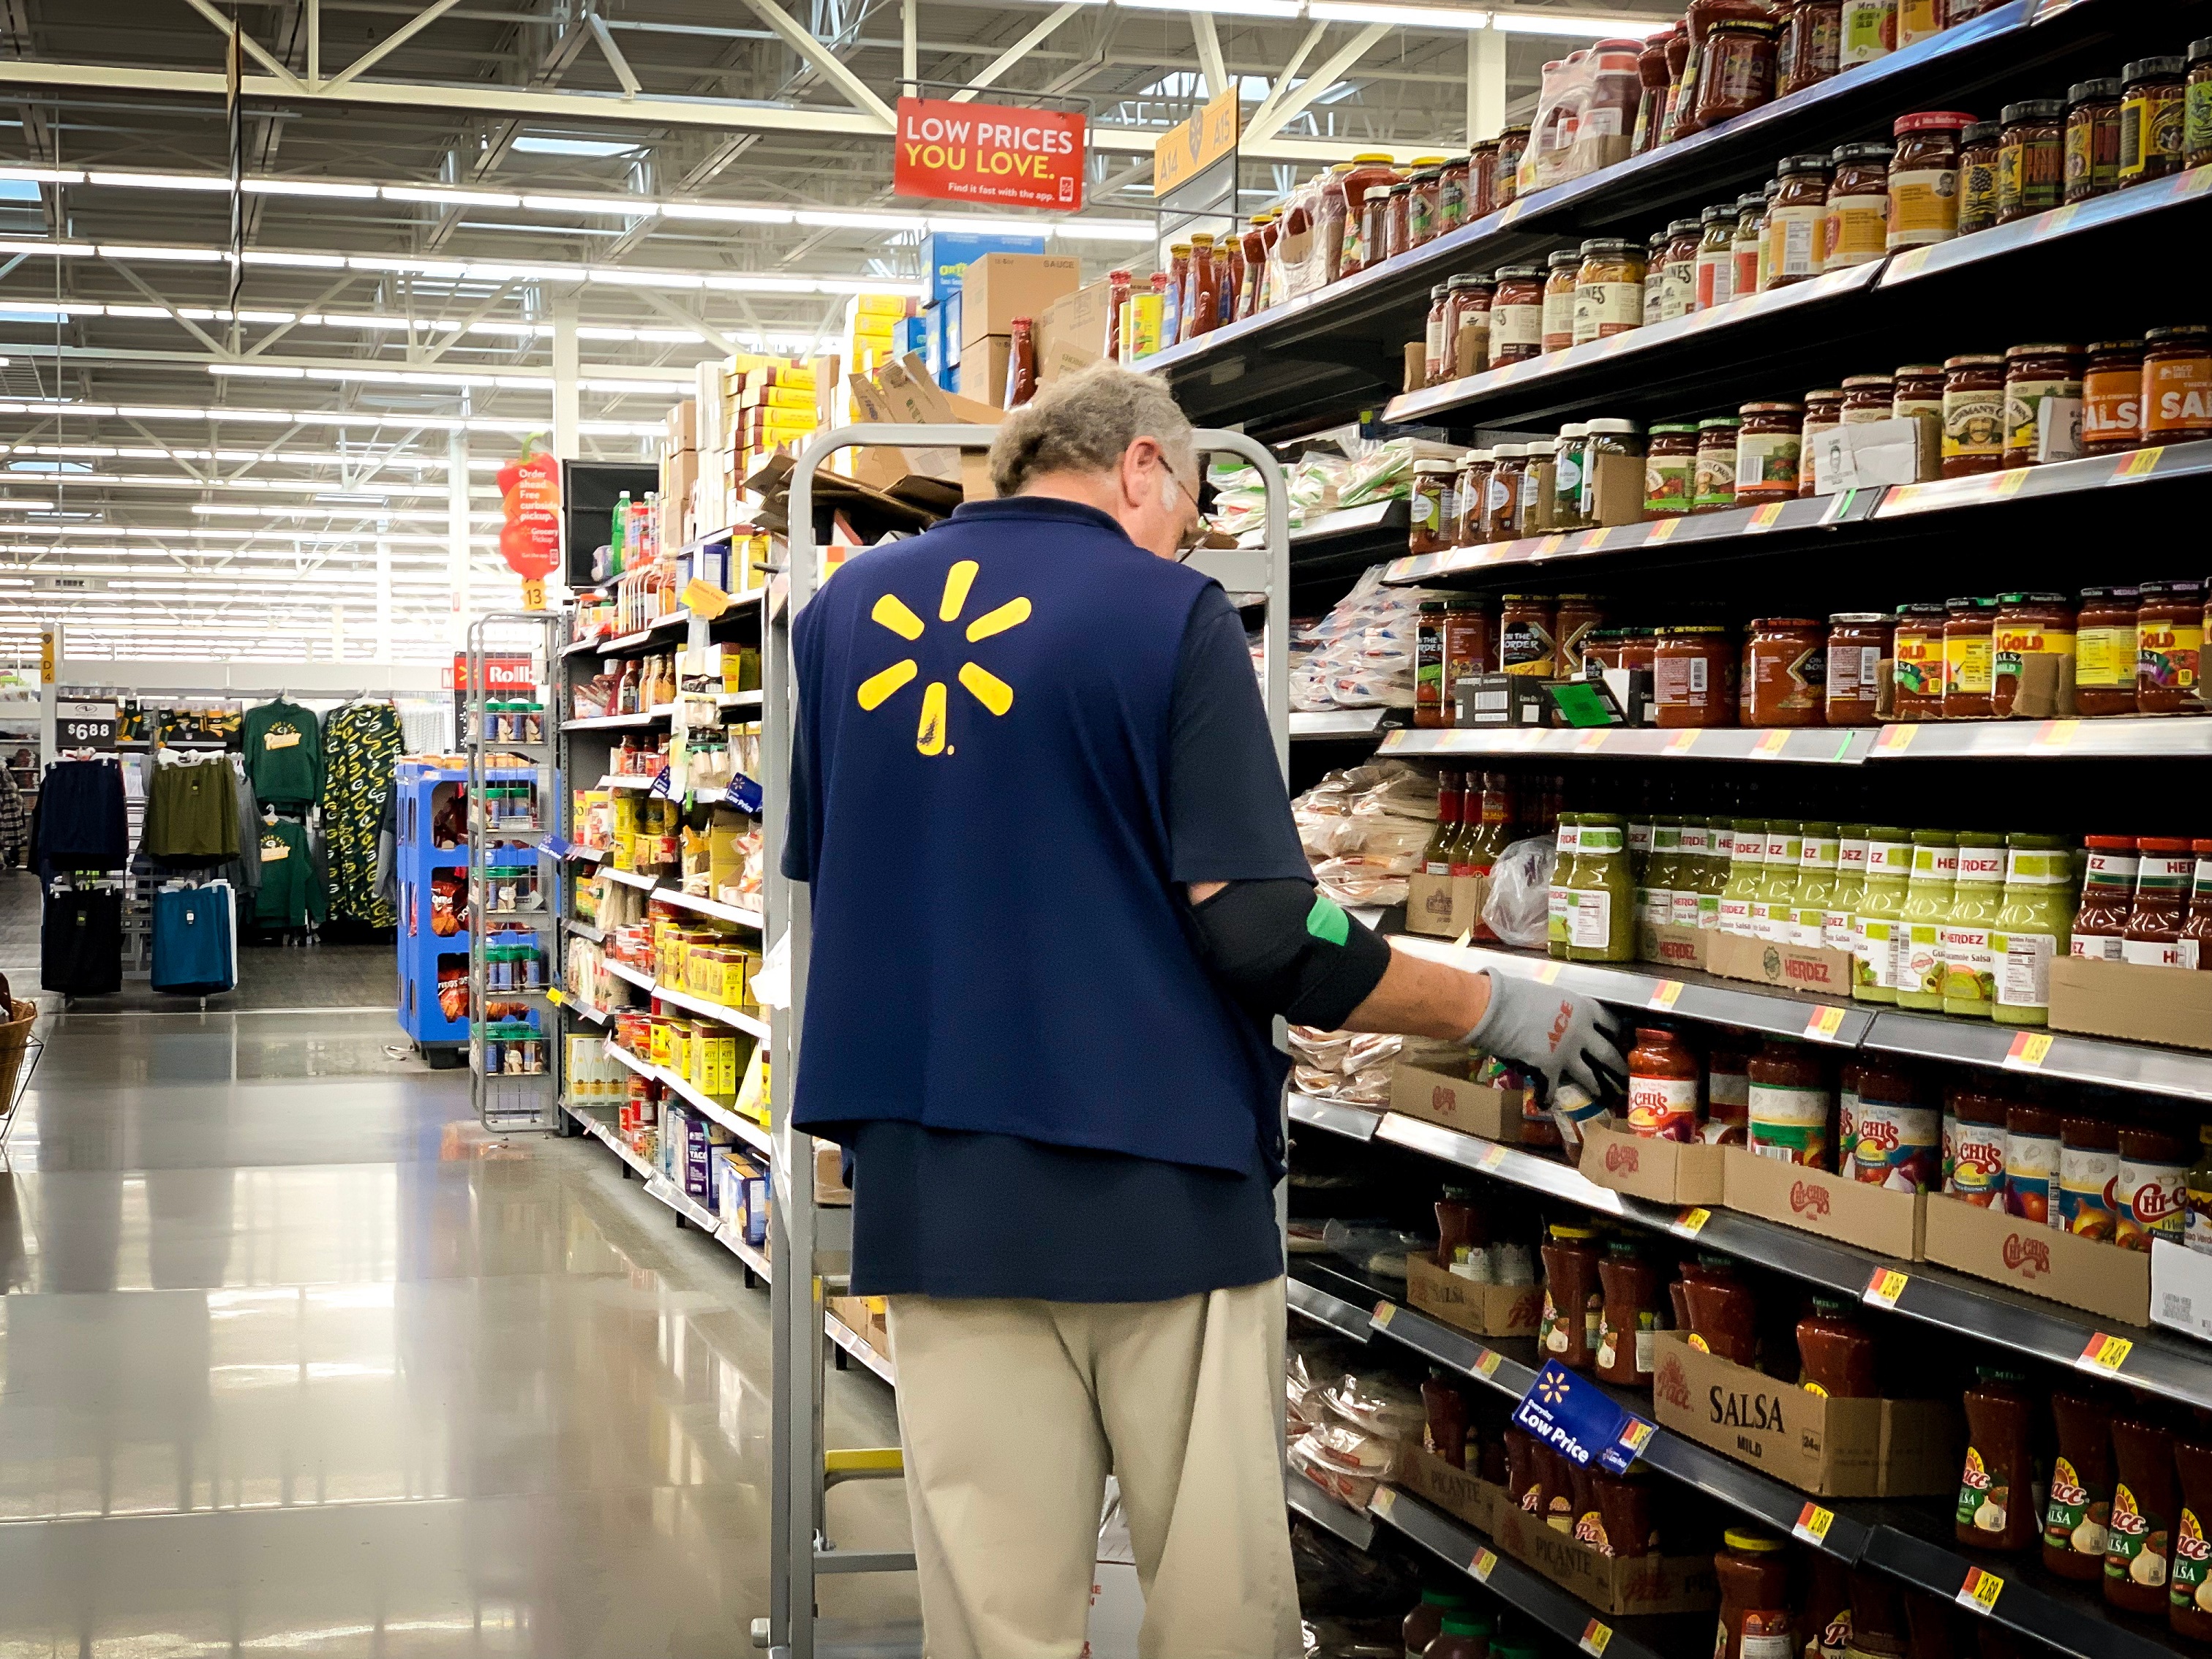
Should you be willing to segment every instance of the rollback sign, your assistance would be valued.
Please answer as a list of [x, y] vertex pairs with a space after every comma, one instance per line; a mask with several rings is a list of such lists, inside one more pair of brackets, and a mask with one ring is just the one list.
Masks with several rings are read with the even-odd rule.
[[902, 97], [897, 101], [893, 186], [896, 195], [1072, 212], [1082, 208], [1085, 150], [1085, 118], [1082, 113]]
[[1547, 1362], [1515, 1411], [1512, 1421], [1552, 1449], [1583, 1468], [1595, 1464], [1615, 1475], [1624, 1474], [1655, 1431], [1654, 1425], [1625, 1410], [1590, 1380], [1577, 1376], [1555, 1362]]

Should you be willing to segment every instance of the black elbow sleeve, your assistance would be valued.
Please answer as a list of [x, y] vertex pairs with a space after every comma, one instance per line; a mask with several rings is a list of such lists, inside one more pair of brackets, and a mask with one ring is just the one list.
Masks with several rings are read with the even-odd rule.
[[1233, 882], [1192, 908], [1201, 952], [1210, 969], [1240, 1006], [1257, 1017], [1283, 1016], [1293, 1023], [1326, 1030], [1339, 1028], [1381, 982], [1391, 953], [1382, 939], [1305, 882], [1284, 878]]

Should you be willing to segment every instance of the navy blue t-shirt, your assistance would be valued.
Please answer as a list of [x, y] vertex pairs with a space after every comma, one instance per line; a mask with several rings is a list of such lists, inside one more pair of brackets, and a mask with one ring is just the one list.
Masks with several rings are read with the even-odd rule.
[[[1036, 1142], [1012, 1135], [938, 1129], [884, 1120], [854, 1126], [854, 1293], [1146, 1302], [1262, 1281], [1284, 1271], [1273, 1194], [1256, 1140], [1245, 1169], [1234, 1172]], [[1170, 707], [1165, 797], [1172, 878], [1178, 884], [1311, 877], [1290, 811], [1244, 631], [1225, 594], [1211, 587], [1192, 608], [1181, 645]], [[787, 867], [805, 834], [796, 822], [786, 846]], [[793, 802], [810, 760], [795, 751]]]

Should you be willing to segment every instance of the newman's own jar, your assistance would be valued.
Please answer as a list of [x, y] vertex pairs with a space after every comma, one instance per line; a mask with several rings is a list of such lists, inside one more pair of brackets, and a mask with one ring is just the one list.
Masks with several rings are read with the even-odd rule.
[[2118, 188], [2123, 84], [2117, 79], [2097, 78], [2076, 83], [2069, 88], [2064, 148], [2063, 203], [2070, 204], [2094, 198]]
[[1736, 655], [1728, 629], [1717, 624], [1691, 624], [1658, 629], [1654, 652], [1655, 726], [1664, 728], [1722, 726], [1735, 725]]
[[1811, 618], [1768, 618], [1753, 622], [1749, 648], [1749, 725], [1759, 727], [1790, 727], [1823, 724], [1827, 638], [1826, 626]]
[[1992, 227], [1997, 222], [1999, 156], [2002, 126], [1996, 121], [1972, 123], [1961, 134], [1959, 184], [1958, 234], [1966, 235]]
[[1893, 152], [1888, 144], [1871, 142], [1846, 144], [1833, 152], [1835, 171], [1828, 198], [1822, 270], [1843, 269], [1879, 261], [1888, 249], [1889, 173]]
[[1948, 479], [1997, 471], [2003, 467], [2004, 359], [1994, 355], [1962, 355], [1945, 361], [1942, 476]]
[[1759, 403], [1742, 405], [1735, 446], [1734, 505], [1747, 506], [1790, 499], [1797, 495], [1805, 409], [1795, 403]]
[[2142, 410], [2145, 443], [2159, 446], [2212, 439], [2212, 328], [2200, 323], [2150, 329], [2145, 338]]
[[1735, 506], [1735, 483], [1737, 463], [1737, 439], [1741, 421], [1734, 417], [1712, 417], [1700, 422], [1693, 485], [1692, 513], [1700, 514], [1726, 510]]
[[1889, 204], [1886, 246], [1893, 251], [1949, 240], [1958, 234], [1960, 135], [1972, 122], [1971, 116], [1955, 112], [1923, 112], [1899, 118], [1893, 129], [1897, 146], [1888, 170]]
[[1997, 222], [2007, 223], [2059, 205], [2064, 182], [2064, 124], [2067, 106], [2061, 100], [2028, 100], [2003, 106], [1999, 151]]
[[2014, 467], [2075, 459], [2081, 452], [2081, 403], [2083, 394], [2083, 357], [2080, 347], [2063, 344], [2018, 345], [2007, 350], [2004, 407], [2003, 465]]
[[1891, 618], [1881, 612], [1838, 613], [1829, 617], [1824, 707], [1825, 724], [1832, 726], [1868, 726], [1879, 724], [1882, 665], [1890, 656]]
[[1787, 157], [1780, 164], [1780, 188], [1769, 209], [1765, 285], [1769, 289], [1809, 280], [1822, 275], [1826, 229], [1828, 188], [1831, 164], [1827, 156], [1814, 155]]
[[1652, 426], [1645, 467], [1644, 518], [1653, 520], [1686, 515], [1692, 510], [1694, 496], [1696, 461], [1699, 431], [1692, 422], [1666, 422]]
[[1495, 367], [1541, 356], [1546, 281], [1544, 271], [1531, 264], [1504, 266], [1497, 272], [1491, 307], [1491, 362]]
[[2130, 340], [2094, 343], [2088, 347], [2082, 394], [2082, 450], [2087, 455], [2117, 453], [2141, 447], [2142, 441], [2142, 341]]
[[2126, 715], [2136, 714], [2136, 679], [2139, 589], [2130, 586], [2096, 586], [2081, 590], [2076, 646], [2075, 708], [2084, 716]]

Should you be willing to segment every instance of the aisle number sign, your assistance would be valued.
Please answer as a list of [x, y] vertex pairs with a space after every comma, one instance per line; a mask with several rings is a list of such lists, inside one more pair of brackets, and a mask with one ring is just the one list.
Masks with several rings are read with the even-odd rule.
[[1238, 137], [1239, 101], [1237, 91], [1231, 89], [1215, 98], [1155, 142], [1153, 190], [1155, 199], [1164, 197], [1235, 150]]
[[896, 195], [1072, 212], [1082, 207], [1085, 156], [1085, 117], [1079, 112], [904, 97], [897, 104], [894, 152], [894, 189]]

